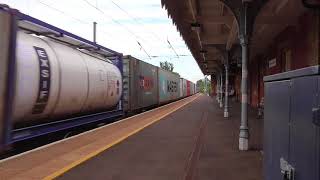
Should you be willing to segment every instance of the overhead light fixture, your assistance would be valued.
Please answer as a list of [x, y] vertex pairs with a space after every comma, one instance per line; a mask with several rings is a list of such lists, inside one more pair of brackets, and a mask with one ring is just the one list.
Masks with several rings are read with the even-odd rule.
[[200, 50], [201, 55], [202, 54], [206, 54], [207, 52], [207, 50]]
[[195, 22], [196, 23], [191, 23], [191, 30], [198, 32], [200, 32], [201, 25], [199, 23]]
[[320, 8], [320, 0], [302, 0], [303, 5], [307, 8], [311, 8], [318, 9]]

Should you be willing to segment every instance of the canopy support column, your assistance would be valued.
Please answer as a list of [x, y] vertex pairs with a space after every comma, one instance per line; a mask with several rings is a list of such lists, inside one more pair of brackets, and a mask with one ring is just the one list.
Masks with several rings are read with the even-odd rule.
[[219, 104], [220, 108], [223, 108], [223, 73], [221, 70], [220, 77], [220, 92], [219, 90], [220, 94], [220, 99]]
[[249, 137], [248, 116], [248, 70], [247, 65], [249, 56], [248, 55], [249, 41], [250, 37], [251, 27], [253, 26], [248, 19], [250, 15], [248, 12], [248, 2], [244, 3], [243, 2], [243, 6], [241, 15], [240, 26], [242, 29], [239, 34], [240, 42], [242, 50], [242, 70], [241, 91], [241, 119], [239, 137], [239, 150], [246, 151], [249, 149]]
[[229, 82], [229, 55], [227, 51], [225, 53], [225, 96], [224, 113], [224, 117], [227, 118], [229, 117], [229, 113], [228, 108], [229, 104], [228, 100], [229, 102], [229, 96], [228, 92], [229, 88], [228, 90]]

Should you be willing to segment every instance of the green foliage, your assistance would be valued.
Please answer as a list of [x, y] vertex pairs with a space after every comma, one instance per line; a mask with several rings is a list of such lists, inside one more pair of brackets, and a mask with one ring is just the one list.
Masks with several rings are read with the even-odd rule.
[[[211, 83], [209, 79], [207, 78], [205, 79], [201, 79], [196, 82], [197, 87], [198, 87], [200, 92], [203, 93], [205, 93], [206, 90], [208, 94], [211, 94]], [[208, 88], [205, 88], [206, 87]]]
[[166, 61], [164, 62], [160, 62], [160, 67], [165, 70], [173, 72], [174, 67], [172, 63]]

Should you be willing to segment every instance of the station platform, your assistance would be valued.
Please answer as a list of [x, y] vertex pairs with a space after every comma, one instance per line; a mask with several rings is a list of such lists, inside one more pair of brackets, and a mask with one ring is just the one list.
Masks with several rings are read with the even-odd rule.
[[140, 114], [87, 132], [10, 158], [0, 162], [0, 179], [99, 179], [124, 180], [128, 179], [135, 180], [156, 180], [195, 179], [204, 180], [208, 179], [227, 180], [262, 180], [262, 157], [261, 153], [262, 131], [262, 120], [257, 120], [253, 111], [248, 112], [251, 118], [249, 118], [251, 138], [250, 144], [251, 150], [246, 152], [239, 152], [238, 147], [238, 140], [240, 113], [240, 104], [231, 103], [230, 119], [223, 118], [223, 110], [219, 108], [217, 102], [210, 97], [198, 94]]

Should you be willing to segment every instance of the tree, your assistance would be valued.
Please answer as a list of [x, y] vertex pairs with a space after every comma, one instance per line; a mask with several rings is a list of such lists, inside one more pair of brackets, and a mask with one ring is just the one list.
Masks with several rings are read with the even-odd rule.
[[[209, 79], [207, 78], [205, 79], [201, 79], [196, 82], [197, 87], [198, 87], [200, 92], [203, 93], [205, 93], [205, 89], [209, 95], [211, 92], [211, 83]], [[205, 88], [205, 84], [207, 85]], [[205, 82], [206, 80], [206, 84]]]
[[172, 63], [165, 61], [164, 62], [160, 62], [160, 67], [165, 70], [173, 72], [174, 67]]

